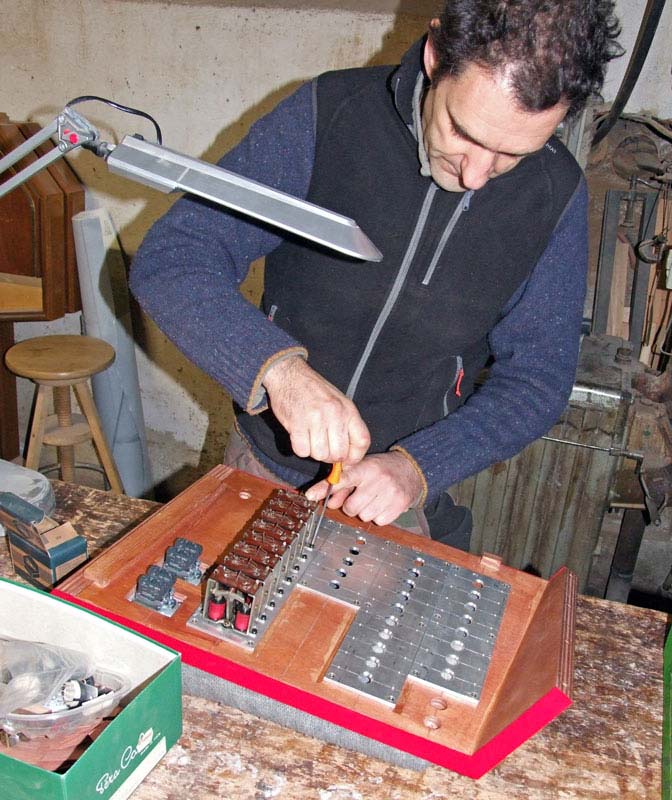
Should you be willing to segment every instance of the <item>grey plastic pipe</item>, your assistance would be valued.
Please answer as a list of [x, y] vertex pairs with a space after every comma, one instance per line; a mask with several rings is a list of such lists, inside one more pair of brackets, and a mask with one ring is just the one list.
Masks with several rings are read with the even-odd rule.
[[83, 327], [86, 334], [107, 341], [116, 350], [116, 359], [110, 367], [92, 378], [93, 395], [101, 418], [101, 423], [115, 460], [126, 494], [136, 497], [147, 495], [153, 485], [140, 392], [124, 261], [112, 220], [106, 208], [80, 212], [72, 218], [83, 312]]

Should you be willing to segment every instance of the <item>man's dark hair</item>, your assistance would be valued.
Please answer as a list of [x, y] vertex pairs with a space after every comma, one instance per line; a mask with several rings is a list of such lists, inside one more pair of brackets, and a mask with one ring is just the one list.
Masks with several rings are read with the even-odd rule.
[[616, 41], [621, 26], [613, 13], [615, 3], [610, 0], [446, 0], [438, 26], [430, 28], [429, 34], [438, 60], [431, 81], [436, 82], [446, 76], [458, 76], [470, 62], [495, 72], [506, 69], [517, 101], [526, 111], [542, 111], [562, 102], [568, 103], [570, 116], [581, 110], [591, 95], [598, 95], [602, 87], [607, 62], [624, 51]]

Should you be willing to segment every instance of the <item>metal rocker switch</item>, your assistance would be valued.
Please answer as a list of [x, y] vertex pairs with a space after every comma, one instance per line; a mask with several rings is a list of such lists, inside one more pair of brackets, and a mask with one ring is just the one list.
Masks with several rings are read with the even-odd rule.
[[143, 576], [139, 577], [133, 600], [168, 617], [172, 616], [180, 605], [175, 596], [173, 590], [176, 578], [175, 574], [164, 568], [156, 565], [151, 565]]
[[172, 546], [166, 550], [163, 567], [177, 577], [195, 585], [199, 584], [202, 578], [202, 572], [200, 562], [200, 558], [203, 549], [201, 545], [184, 538], [177, 538]]

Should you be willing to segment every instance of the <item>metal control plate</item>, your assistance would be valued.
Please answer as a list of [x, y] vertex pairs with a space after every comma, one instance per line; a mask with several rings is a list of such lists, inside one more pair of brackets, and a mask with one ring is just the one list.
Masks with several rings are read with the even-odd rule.
[[356, 617], [330, 665], [326, 679], [395, 705], [408, 675], [468, 701], [477, 702], [481, 693], [510, 590], [508, 584], [389, 541], [325, 519], [321, 527], [314, 552], [301, 579], [300, 585], [359, 608]]

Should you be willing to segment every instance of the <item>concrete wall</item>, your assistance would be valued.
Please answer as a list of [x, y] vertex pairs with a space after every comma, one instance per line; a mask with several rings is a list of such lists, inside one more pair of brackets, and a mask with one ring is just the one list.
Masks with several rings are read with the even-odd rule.
[[[672, 31], [672, 5], [668, 2], [663, 10], [656, 35], [653, 41], [640, 78], [625, 109], [626, 113], [648, 112], [657, 117], [666, 119], [672, 117], [672, 53], [670, 46]], [[629, 61], [636, 40], [644, 10], [647, 4], [644, 0], [616, 0], [617, 12], [622, 24], [621, 44], [626, 48], [626, 55], [611, 63], [604, 89], [604, 97], [608, 102], [615, 97]]]
[[[154, 0], [0, 0], [2, 27], [0, 34], [0, 109], [16, 120], [31, 119], [45, 125], [74, 95], [99, 94], [152, 113], [160, 121], [167, 146], [213, 161], [242, 137], [251, 123], [307, 78], [328, 69], [377, 63], [393, 63], [422, 32], [437, 3], [432, 0], [311, 0], [263, 0], [251, 7], [239, 2], [158, 2]], [[228, 398], [221, 389], [186, 361], [147, 319], [138, 319], [136, 327], [140, 378], [155, 476], [177, 489], [217, 462], [223, 449], [230, 415]], [[168, 207], [168, 198], [108, 173], [103, 162], [84, 152], [73, 155], [72, 163], [89, 189], [89, 202], [110, 208], [126, 252], [133, 253], [152, 221]], [[629, 107], [654, 109], [662, 116], [672, 115], [668, 53], [664, 51], [672, 10], [668, 7], [644, 76]], [[80, 110], [112, 141], [135, 131], [152, 136], [150, 124], [91, 103]], [[17, 340], [48, 332], [79, 331], [79, 317], [75, 315], [49, 324], [18, 323], [15, 328]], [[632, 46], [645, 0], [620, 0], [624, 26], [624, 45]], [[612, 67], [605, 95], [612, 99], [628, 62], [626, 57]], [[24, 432], [29, 410], [30, 388], [20, 381], [21, 427]], [[245, 288], [253, 296], [258, 291], [259, 266]]]

